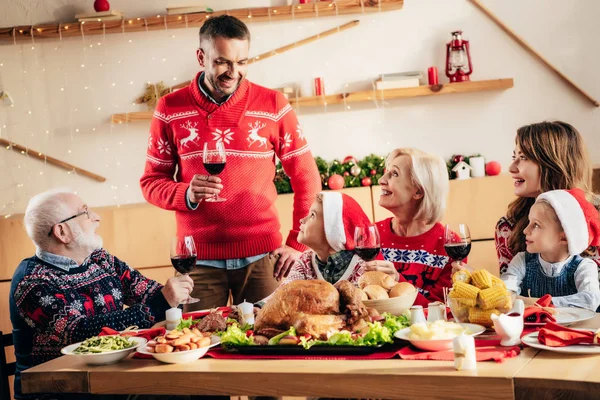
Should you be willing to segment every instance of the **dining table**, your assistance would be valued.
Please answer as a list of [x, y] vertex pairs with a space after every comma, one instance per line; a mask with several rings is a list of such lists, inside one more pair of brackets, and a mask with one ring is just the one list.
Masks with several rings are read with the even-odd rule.
[[[116, 364], [97, 366], [89, 366], [68, 356], [62, 356], [22, 372], [22, 385], [24, 393], [154, 394], [187, 395], [272, 396], [292, 396], [342, 398], [427, 399], [585, 399], [600, 398], [600, 353], [579, 355], [560, 353], [525, 346], [518, 356], [497, 362], [492, 361], [478, 362], [475, 370], [455, 370], [453, 361], [388, 359], [376, 360], [287, 359], [264, 360], [248, 359], [215, 359], [207, 357], [186, 364], [164, 364], [152, 359], [139, 359], [130, 357]], [[573, 324], [572, 328], [600, 329], [600, 315], [596, 314], [593, 318]]]

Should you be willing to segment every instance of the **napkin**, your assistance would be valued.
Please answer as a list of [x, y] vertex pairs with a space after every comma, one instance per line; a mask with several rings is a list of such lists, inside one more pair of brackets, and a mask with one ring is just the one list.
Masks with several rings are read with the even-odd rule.
[[598, 341], [600, 333], [592, 331], [582, 331], [562, 326], [553, 322], [549, 322], [542, 328], [541, 328], [538, 334], [538, 339], [539, 343], [552, 347], [561, 347], [578, 344], [599, 344]]

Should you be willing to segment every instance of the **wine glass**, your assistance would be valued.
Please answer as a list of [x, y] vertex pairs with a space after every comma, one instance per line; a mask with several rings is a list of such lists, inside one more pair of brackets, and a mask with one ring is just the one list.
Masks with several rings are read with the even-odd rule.
[[[208, 142], [204, 142], [203, 157], [203, 163], [206, 170], [210, 175], [218, 175], [222, 172], [225, 167], [226, 159], [226, 155], [224, 146], [221, 141], [216, 141], [216, 150], [208, 150]], [[218, 196], [216, 193], [214, 196], [209, 198], [205, 199], [206, 202], [221, 202], [226, 201], [226, 199]]]
[[[173, 266], [180, 274], [188, 274], [192, 271], [196, 264], [197, 256], [196, 247], [192, 236], [185, 236], [183, 237], [173, 237], [171, 241], [170, 252], [170, 258]], [[200, 299], [189, 297], [181, 303], [183, 304], [191, 304], [200, 301]]]
[[354, 237], [355, 247], [354, 251], [359, 257], [365, 261], [371, 261], [376, 258], [380, 250], [381, 245], [380, 242], [380, 236], [376, 225], [372, 224], [373, 225], [364, 225], [355, 227]]
[[444, 246], [447, 254], [452, 260], [460, 262], [469, 255], [471, 248], [471, 239], [469, 229], [466, 223], [454, 223], [445, 225], [444, 242]]

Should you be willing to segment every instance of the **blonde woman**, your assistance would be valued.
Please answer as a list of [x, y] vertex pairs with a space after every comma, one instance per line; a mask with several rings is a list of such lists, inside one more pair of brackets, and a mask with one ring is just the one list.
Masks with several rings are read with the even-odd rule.
[[447, 195], [449, 190], [449, 180], [446, 166], [442, 158], [416, 149], [405, 148], [394, 150], [386, 159], [386, 173], [378, 180], [382, 190], [379, 205], [392, 212], [394, 216], [377, 223], [380, 234], [383, 260], [377, 260], [365, 263], [366, 270], [378, 270], [390, 274], [394, 271], [399, 272], [399, 281], [408, 281], [418, 288], [420, 292], [414, 304], [426, 306], [429, 302], [443, 301], [443, 287], [451, 287], [451, 276], [452, 268], [444, 247], [444, 227], [440, 222], [445, 212]]

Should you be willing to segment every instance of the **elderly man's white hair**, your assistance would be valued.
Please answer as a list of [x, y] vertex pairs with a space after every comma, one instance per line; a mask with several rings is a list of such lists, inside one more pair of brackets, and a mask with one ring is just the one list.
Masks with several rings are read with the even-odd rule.
[[24, 224], [28, 235], [38, 249], [47, 250], [52, 238], [48, 234], [54, 225], [63, 219], [68, 218], [73, 211], [68, 208], [64, 201], [64, 196], [74, 192], [68, 189], [60, 188], [62, 189], [53, 189], [39, 194], [30, 199], [24, 217]]

